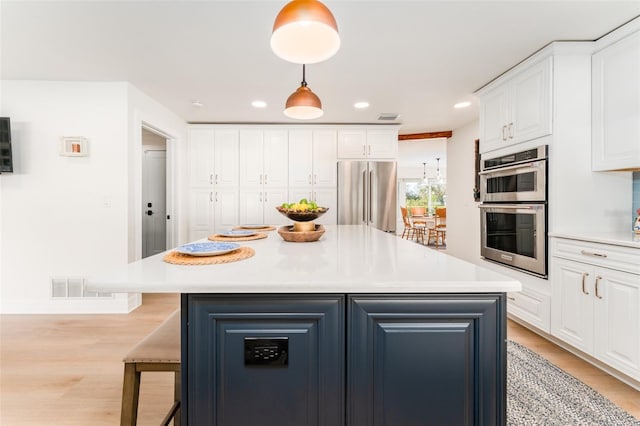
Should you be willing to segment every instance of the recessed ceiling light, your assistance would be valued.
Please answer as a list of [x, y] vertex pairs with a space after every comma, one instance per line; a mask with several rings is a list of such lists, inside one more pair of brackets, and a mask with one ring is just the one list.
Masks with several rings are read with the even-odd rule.
[[255, 108], [265, 108], [267, 105], [268, 104], [264, 101], [259, 100], [255, 100], [250, 104]]
[[454, 108], [458, 109], [465, 108], [471, 105], [471, 102], [469, 101], [465, 101], [463, 102], [455, 103]]
[[354, 108], [359, 109], [364, 109], [369, 107], [370, 105], [368, 102], [364, 101], [359, 101], [361, 102], [357, 102], [354, 104]]
[[191, 103], [193, 107], [200, 108], [204, 106], [205, 105], [197, 100], [193, 100], [195, 101], [191, 101], [193, 102]]

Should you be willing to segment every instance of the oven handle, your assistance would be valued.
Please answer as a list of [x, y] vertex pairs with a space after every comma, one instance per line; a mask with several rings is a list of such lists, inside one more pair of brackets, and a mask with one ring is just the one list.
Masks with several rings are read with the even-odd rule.
[[538, 210], [542, 208], [543, 204], [502, 204], [496, 203], [494, 204], [481, 204], [477, 207], [482, 208], [496, 208], [513, 209], [513, 210], [517, 209], [521, 209]]
[[479, 172], [478, 175], [482, 175], [510, 170], [528, 168], [539, 168], [541, 164], [547, 160], [540, 160], [536, 161], [527, 163], [520, 163], [513, 165], [502, 167], [497, 167]]

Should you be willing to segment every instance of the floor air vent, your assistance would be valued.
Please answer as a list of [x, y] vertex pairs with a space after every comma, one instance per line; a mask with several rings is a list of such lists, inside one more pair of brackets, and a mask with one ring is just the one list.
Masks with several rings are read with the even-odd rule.
[[114, 293], [99, 292], [89, 291], [85, 289], [85, 278], [79, 277], [55, 277], [51, 279], [51, 297], [55, 299], [71, 299], [88, 298], [92, 299], [99, 298], [112, 298]]

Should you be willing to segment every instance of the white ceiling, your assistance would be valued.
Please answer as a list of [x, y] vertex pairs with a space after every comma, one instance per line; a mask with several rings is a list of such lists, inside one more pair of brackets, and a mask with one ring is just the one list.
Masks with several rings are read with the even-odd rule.
[[[293, 123], [281, 113], [286, 99], [300, 84], [301, 66], [285, 62], [272, 53], [268, 44], [273, 20], [286, 1], [106, 1], [45, 2], [1, 0], [1, 77], [5, 79], [87, 80], [92, 81], [128, 81], [189, 122], [232, 122]], [[477, 102], [471, 93], [546, 44], [555, 40], [594, 40], [640, 14], [640, 1], [466, 1], [326, 1], [338, 23], [343, 47], [328, 61], [307, 66], [308, 85], [322, 100], [325, 114], [318, 123], [376, 123], [379, 113], [400, 113], [401, 134], [455, 129], [477, 118]], [[471, 108], [455, 111], [451, 105], [462, 100], [473, 100]], [[372, 104], [368, 110], [354, 110], [352, 104], [363, 99]], [[268, 102], [268, 108], [260, 110], [249, 106], [254, 98]], [[199, 109], [190, 105], [196, 99], [205, 105]]]

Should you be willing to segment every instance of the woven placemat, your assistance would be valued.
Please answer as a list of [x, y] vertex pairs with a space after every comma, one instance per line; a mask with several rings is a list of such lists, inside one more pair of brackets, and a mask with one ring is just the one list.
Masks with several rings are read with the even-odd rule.
[[173, 251], [164, 256], [163, 260], [168, 263], [182, 265], [205, 265], [227, 263], [243, 260], [254, 256], [255, 252], [252, 248], [243, 246], [232, 252], [225, 254], [213, 256], [196, 256], [186, 255]]
[[215, 241], [237, 242], [257, 240], [267, 238], [268, 235], [263, 233], [253, 234], [255, 235], [245, 236], [240, 236], [228, 237], [220, 234], [216, 234], [208, 236], [208, 240]]
[[248, 227], [238, 226], [231, 228], [234, 230], [253, 230], [263, 232], [276, 230], [277, 228], [274, 226], [264, 225], [266, 226], [258, 228], [254, 227]]

